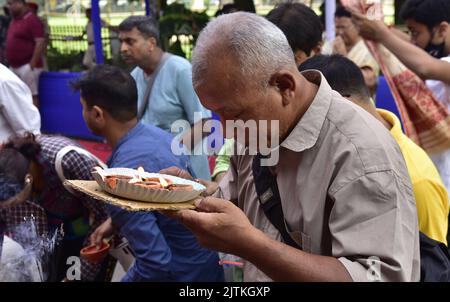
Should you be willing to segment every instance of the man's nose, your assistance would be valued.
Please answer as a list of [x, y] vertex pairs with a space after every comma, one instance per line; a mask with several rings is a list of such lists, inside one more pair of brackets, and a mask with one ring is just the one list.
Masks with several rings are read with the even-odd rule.
[[128, 51], [128, 47], [126, 43], [122, 42], [121, 44], [120, 51], [122, 52], [126, 52]]

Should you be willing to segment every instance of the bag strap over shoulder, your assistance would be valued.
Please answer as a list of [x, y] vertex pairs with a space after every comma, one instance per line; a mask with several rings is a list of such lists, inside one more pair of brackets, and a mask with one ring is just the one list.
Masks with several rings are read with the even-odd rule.
[[270, 171], [269, 167], [262, 166], [260, 161], [261, 157], [260, 155], [256, 155], [253, 160], [252, 168], [255, 187], [258, 198], [260, 203], [259, 204], [268, 219], [277, 229], [280, 233], [282, 238], [285, 243], [295, 248], [301, 249], [301, 245], [295, 241], [293, 237], [288, 233], [285, 222], [282, 205], [276, 178]]
[[150, 103], [150, 97], [151, 93], [155, 80], [157, 77], [160, 71], [167, 61], [171, 56], [171, 54], [164, 52], [164, 53], [158, 65], [153, 73], [149, 78], [146, 90], [144, 95], [143, 102], [140, 108], [139, 109], [137, 117], [139, 121], [140, 120], [141, 120], [148, 107]]

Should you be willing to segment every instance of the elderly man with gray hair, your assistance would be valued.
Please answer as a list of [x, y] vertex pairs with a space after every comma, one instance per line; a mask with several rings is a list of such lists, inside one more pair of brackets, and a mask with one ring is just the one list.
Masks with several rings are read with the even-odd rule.
[[[320, 72], [312, 70], [300, 73], [297, 69], [292, 51], [283, 33], [273, 24], [261, 17], [247, 13], [235, 13], [222, 16], [209, 23], [199, 37], [192, 60], [194, 87], [204, 107], [218, 113], [223, 124], [228, 120], [279, 121], [278, 134], [264, 133], [262, 128], [258, 128], [258, 136], [270, 142], [282, 142], [272, 147], [271, 152], [279, 152], [279, 161], [273, 166], [264, 168], [259, 148], [257, 156], [246, 154], [232, 157], [230, 170], [212, 195], [196, 202], [196, 210], [184, 210], [167, 214], [183, 223], [195, 233], [200, 243], [213, 249], [240, 256], [253, 264], [271, 279], [279, 281], [418, 281], [420, 273], [417, 214], [411, 185], [400, 149], [384, 126], [364, 110], [346, 100], [331, 88]], [[281, 240], [273, 240], [278, 236], [266, 231], [271, 223], [281, 233]], [[169, 168], [163, 172], [189, 177], [186, 172]], [[209, 192], [213, 192], [215, 184], [207, 183]], [[226, 135], [234, 136], [235, 131]]]

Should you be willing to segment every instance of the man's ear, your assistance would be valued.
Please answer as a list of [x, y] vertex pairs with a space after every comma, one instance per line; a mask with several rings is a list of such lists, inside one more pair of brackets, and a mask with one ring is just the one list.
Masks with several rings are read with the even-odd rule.
[[447, 36], [448, 31], [450, 28], [450, 26], [448, 22], [444, 21], [443, 21], [439, 24], [438, 31], [440, 36], [445, 38], [446, 34]]
[[313, 48], [309, 57], [310, 58], [315, 56], [321, 54], [322, 47], [323, 45], [323, 41], [321, 41]]
[[100, 125], [105, 123], [105, 111], [100, 107], [96, 105], [94, 105], [91, 110], [92, 118], [94, 121]]
[[156, 39], [153, 37], [149, 37], [147, 40], [147, 42], [149, 46], [149, 50], [152, 51], [156, 48], [158, 44]]
[[302, 63], [308, 59], [308, 57], [305, 52], [299, 49], [296, 49], [294, 53], [296, 65], [298, 66], [302, 64]]
[[281, 70], [283, 71], [276, 72], [271, 78], [269, 82], [270, 85], [275, 87], [275, 89], [279, 92], [282, 97], [283, 105], [288, 105], [294, 97], [296, 88], [296, 83], [294, 77], [292, 73], [286, 70], [285, 71]]

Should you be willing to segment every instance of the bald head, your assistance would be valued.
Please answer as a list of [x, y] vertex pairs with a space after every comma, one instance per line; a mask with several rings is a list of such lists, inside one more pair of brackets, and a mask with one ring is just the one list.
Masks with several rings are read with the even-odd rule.
[[[243, 78], [250, 82], [267, 88], [271, 75], [283, 68], [290, 67], [296, 68], [295, 64], [294, 55], [284, 34], [277, 26], [264, 18], [251, 13], [238, 12], [221, 16], [209, 23], [200, 34], [193, 52], [192, 62], [194, 87], [200, 86], [208, 77], [209, 72], [219, 67], [224, 72], [228, 74], [227, 78]], [[218, 58], [227, 63], [226, 65], [218, 65]]]

